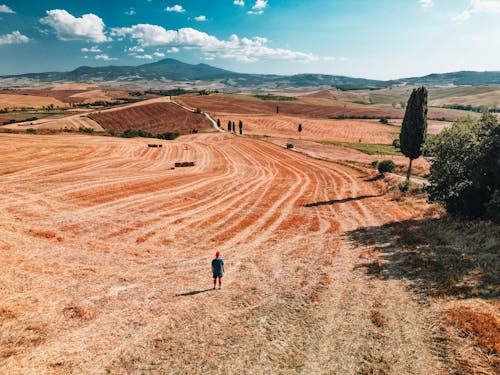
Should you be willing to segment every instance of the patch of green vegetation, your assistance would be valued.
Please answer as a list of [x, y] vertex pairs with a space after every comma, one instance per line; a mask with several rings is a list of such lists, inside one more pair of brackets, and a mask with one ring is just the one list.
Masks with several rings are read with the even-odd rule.
[[400, 152], [390, 144], [375, 144], [357, 143], [353, 143], [333, 141], [317, 141], [318, 143], [326, 145], [331, 145], [345, 148], [354, 149], [369, 155], [385, 155], [402, 156], [402, 153]]
[[162, 96], [177, 96], [187, 94], [195, 93], [195, 91], [191, 90], [186, 90], [179, 88], [173, 88], [175, 89], [165, 90], [148, 90], [144, 91], [144, 94], [152, 94]]

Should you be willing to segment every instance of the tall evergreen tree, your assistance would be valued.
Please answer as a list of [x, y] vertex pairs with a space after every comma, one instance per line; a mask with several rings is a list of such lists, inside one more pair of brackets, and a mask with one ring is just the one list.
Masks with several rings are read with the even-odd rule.
[[239, 134], [242, 135], [243, 123], [240, 119], [239, 124]]
[[221, 123], [220, 119], [217, 119], [217, 127], [220, 128], [221, 127]]
[[228, 131], [231, 132], [232, 128], [232, 123], [229, 119], [228, 124]]
[[300, 123], [298, 126], [298, 132], [301, 133], [302, 131], [302, 126]]
[[233, 120], [232, 125], [232, 131], [235, 132], [235, 123]]
[[407, 181], [409, 181], [413, 160], [421, 156], [422, 150], [422, 146], [425, 141], [427, 128], [427, 111], [428, 113], [427, 103], [428, 93], [426, 87], [421, 87], [413, 90], [406, 107], [406, 110], [400, 133], [400, 149], [403, 154], [410, 159], [407, 175]]

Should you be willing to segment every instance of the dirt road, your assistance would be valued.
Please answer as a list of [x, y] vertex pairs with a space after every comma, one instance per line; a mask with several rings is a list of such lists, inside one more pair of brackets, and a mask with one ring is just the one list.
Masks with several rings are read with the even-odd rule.
[[[1, 134], [0, 267], [0, 373], [227, 373], [438, 374], [446, 367], [436, 346], [431, 312], [408, 291], [404, 281], [372, 279], [365, 269], [375, 261], [374, 249], [356, 247], [347, 238], [346, 231], [414, 217], [418, 212], [388, 200], [362, 173], [331, 162], [316, 160], [262, 141], [221, 134], [198, 134], [163, 143], [163, 148], [147, 148], [148, 139], [126, 139], [70, 135], [36, 136]], [[223, 291], [212, 291], [209, 264], [216, 250], [220, 250], [226, 263]], [[170, 169], [176, 161], [196, 161], [196, 167]]]

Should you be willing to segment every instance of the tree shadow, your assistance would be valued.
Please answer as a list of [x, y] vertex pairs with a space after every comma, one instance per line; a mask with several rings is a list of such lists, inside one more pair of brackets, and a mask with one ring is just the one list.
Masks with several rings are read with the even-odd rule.
[[343, 203], [371, 198], [379, 197], [383, 195], [366, 195], [364, 196], [346, 198], [335, 200], [324, 201], [305, 204], [304, 207], [313, 207], [325, 205], [331, 205]]
[[348, 238], [355, 243], [369, 248], [366, 260], [355, 268], [365, 270], [367, 274], [384, 280], [397, 279], [411, 281], [411, 289], [428, 296], [452, 296], [458, 298], [467, 298], [478, 297], [488, 299], [500, 298], [500, 274], [499, 270], [500, 260], [500, 242], [495, 225], [485, 223], [473, 224], [449, 218], [442, 219], [424, 219], [389, 223], [381, 226], [360, 228], [347, 233]]
[[213, 290], [213, 288], [209, 288], [209, 289], [202, 290], [198, 290], [182, 293], [174, 295], [177, 297], [184, 296], [191, 296], [199, 294], [208, 292]]

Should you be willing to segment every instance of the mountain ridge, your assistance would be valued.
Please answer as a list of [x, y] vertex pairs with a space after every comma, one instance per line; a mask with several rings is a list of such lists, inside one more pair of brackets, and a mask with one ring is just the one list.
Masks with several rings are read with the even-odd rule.
[[101, 82], [114, 81], [129, 82], [142, 81], [179, 82], [202, 81], [218, 83], [227, 87], [247, 87], [292, 88], [318, 86], [330, 86], [342, 89], [376, 89], [399, 85], [456, 86], [500, 86], [500, 71], [462, 71], [446, 73], [434, 73], [419, 77], [402, 78], [393, 80], [380, 80], [334, 75], [311, 73], [305, 73], [292, 75], [258, 74], [238, 73], [201, 63], [197, 64], [190, 64], [174, 59], [169, 58], [158, 61], [134, 66], [111, 65], [99, 67], [81, 66], [68, 72], [24, 73], [26, 74], [0, 76], [1, 79], [14, 78], [28, 78], [42, 82], [63, 81], [86, 82]]

